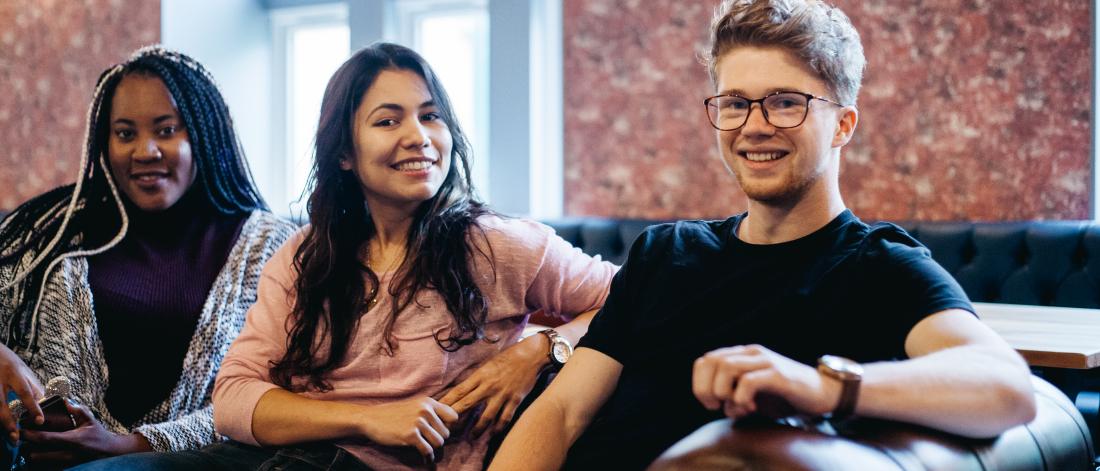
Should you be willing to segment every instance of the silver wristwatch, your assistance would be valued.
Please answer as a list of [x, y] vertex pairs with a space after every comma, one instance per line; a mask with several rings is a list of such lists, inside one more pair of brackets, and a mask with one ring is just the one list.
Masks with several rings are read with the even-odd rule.
[[544, 335], [550, 340], [550, 348], [548, 354], [549, 359], [554, 366], [559, 368], [565, 364], [571, 356], [573, 352], [573, 348], [569, 341], [560, 335], [553, 329], [545, 329], [538, 332]]

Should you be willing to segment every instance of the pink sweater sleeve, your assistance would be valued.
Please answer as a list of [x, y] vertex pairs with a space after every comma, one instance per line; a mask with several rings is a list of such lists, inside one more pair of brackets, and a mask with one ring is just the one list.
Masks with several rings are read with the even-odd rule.
[[611, 281], [619, 267], [609, 262], [601, 260], [599, 256], [591, 257], [569, 243], [556, 234], [549, 234], [540, 264], [527, 295], [528, 306], [545, 309], [548, 314], [559, 316], [569, 321], [578, 314], [602, 307], [608, 295]]
[[271, 382], [268, 374], [269, 362], [281, 359], [285, 352], [287, 333], [285, 322], [291, 312], [293, 300], [290, 296], [294, 278], [292, 264], [294, 254], [303, 239], [304, 228], [286, 242], [267, 263], [262, 272], [257, 290], [257, 301], [248, 311], [242, 332], [230, 347], [215, 381], [213, 396], [214, 424], [217, 432], [234, 440], [259, 446], [252, 432], [252, 416], [259, 399], [269, 390], [279, 387]]
[[498, 262], [498, 269], [502, 270], [515, 280], [500, 280], [507, 284], [522, 280], [526, 285], [518, 288], [523, 290], [526, 307], [531, 310], [543, 309], [548, 315], [568, 320], [581, 313], [601, 307], [607, 297], [611, 280], [619, 268], [615, 265], [584, 253], [554, 233], [553, 229], [545, 225], [531, 220], [515, 219], [482, 218], [479, 222], [487, 227], [490, 241]]

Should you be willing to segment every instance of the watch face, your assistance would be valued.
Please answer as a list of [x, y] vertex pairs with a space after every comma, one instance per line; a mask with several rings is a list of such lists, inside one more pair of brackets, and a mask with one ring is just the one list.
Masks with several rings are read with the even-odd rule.
[[572, 348], [567, 343], [561, 342], [554, 342], [552, 346], [551, 353], [556, 362], [564, 364], [570, 357], [572, 353]]
[[859, 379], [863, 373], [863, 367], [858, 363], [846, 358], [832, 355], [824, 355], [819, 360], [820, 364], [828, 369], [832, 373], [839, 378], [844, 380], [851, 379]]

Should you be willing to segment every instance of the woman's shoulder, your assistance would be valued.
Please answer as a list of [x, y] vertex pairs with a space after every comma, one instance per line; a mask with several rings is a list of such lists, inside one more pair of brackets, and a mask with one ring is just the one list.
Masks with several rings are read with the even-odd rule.
[[278, 247], [284, 244], [299, 228], [295, 223], [265, 210], [254, 210], [247, 218], [241, 230], [241, 240], [254, 239], [266, 240], [266, 245]]
[[515, 250], [540, 250], [546, 246], [549, 240], [556, 233], [553, 229], [546, 225], [530, 219], [506, 217], [494, 214], [479, 216], [476, 220], [476, 227], [470, 227], [475, 240], [479, 239], [477, 230], [484, 234], [484, 238], [494, 249]]
[[[68, 206], [73, 203], [72, 198], [73, 184], [68, 184], [36, 196], [21, 204], [9, 213], [0, 218], [0, 254], [3, 265], [16, 265], [29, 263], [40, 255], [43, 244], [30, 242], [44, 237], [53, 237], [65, 218], [71, 215], [68, 210]], [[73, 239], [61, 243], [75, 245], [80, 243], [81, 236], [70, 230]], [[81, 210], [86, 202], [77, 200], [73, 209]], [[70, 219], [69, 225], [70, 229], [77, 223]], [[104, 227], [97, 226], [98, 229], [108, 230]], [[19, 252], [20, 255], [8, 256]]]
[[261, 232], [273, 232], [292, 234], [300, 228], [289, 220], [265, 210], [253, 210], [249, 216], [246, 224], [250, 226], [252, 231]]
[[273, 247], [269, 257], [263, 264], [263, 272], [266, 276], [275, 278], [287, 283], [294, 277], [294, 259], [299, 248], [308, 234], [309, 226], [299, 226], [291, 224], [287, 229], [287, 233], [281, 239], [279, 244]]
[[[74, 184], [60, 186], [47, 192], [37, 195], [21, 204], [14, 209], [0, 217], [0, 232], [9, 234], [14, 231], [19, 231], [23, 236], [53, 223], [58, 219], [65, 216], [65, 206], [70, 205]], [[78, 201], [76, 205], [78, 209], [83, 206], [83, 201]]]

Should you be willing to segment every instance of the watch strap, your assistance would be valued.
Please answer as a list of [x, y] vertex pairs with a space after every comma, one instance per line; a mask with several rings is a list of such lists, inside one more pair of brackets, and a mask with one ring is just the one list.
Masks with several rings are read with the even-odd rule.
[[550, 365], [556, 368], [561, 368], [564, 364], [555, 357], [554, 352], [555, 344], [564, 340], [555, 330], [551, 328], [540, 330], [538, 333], [546, 336], [549, 342], [549, 347], [547, 352], [547, 356], [550, 362]]
[[834, 411], [830, 414], [830, 418], [840, 420], [851, 416], [854, 414], [858, 397], [860, 383], [860, 379], [841, 379], [842, 388], [839, 401]]
[[855, 413], [863, 372], [862, 366], [855, 362], [846, 358], [829, 355], [825, 355], [818, 360], [818, 371], [822, 374], [841, 382], [840, 396], [834, 410], [829, 414], [829, 418], [838, 420], [847, 418]]

